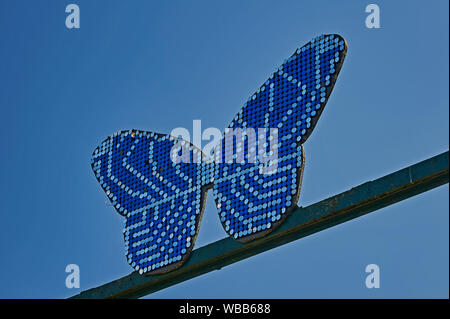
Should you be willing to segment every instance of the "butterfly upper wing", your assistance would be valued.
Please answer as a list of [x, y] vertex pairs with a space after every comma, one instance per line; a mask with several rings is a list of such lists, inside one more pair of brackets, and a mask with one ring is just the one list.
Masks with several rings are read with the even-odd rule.
[[[331, 92], [343, 62], [347, 49], [345, 40], [338, 35], [325, 35], [315, 39], [298, 50], [276, 71], [269, 78], [246, 103], [228, 127], [234, 129], [240, 128], [245, 131], [251, 129], [266, 128], [268, 133], [270, 128], [278, 129], [277, 168], [270, 174], [260, 172], [261, 163], [227, 163], [225, 156], [226, 150], [224, 139], [216, 156], [222, 159], [215, 165], [213, 193], [218, 208], [220, 220], [228, 234], [241, 241], [247, 241], [262, 236], [277, 227], [295, 206], [299, 195], [304, 162], [303, 144], [310, 135], [320, 116]], [[236, 139], [233, 150], [244, 149], [246, 153], [250, 148], [248, 139], [241, 142]]]
[[202, 186], [206, 181], [202, 165], [193, 160], [202, 154], [190, 144], [183, 141], [191, 159], [190, 163], [174, 163], [171, 158], [171, 152], [180, 141], [172, 137], [155, 133], [134, 131], [121, 131], [109, 137], [94, 151], [92, 159], [92, 168], [102, 188], [118, 212], [126, 217], [124, 229], [124, 236], [127, 259], [131, 266], [141, 273], [160, 273], [179, 267], [186, 259], [193, 247], [199, 228], [200, 221], [204, 206], [204, 195]]

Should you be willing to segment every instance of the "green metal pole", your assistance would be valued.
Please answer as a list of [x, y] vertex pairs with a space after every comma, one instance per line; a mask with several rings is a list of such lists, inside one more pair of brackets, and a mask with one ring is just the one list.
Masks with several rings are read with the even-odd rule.
[[179, 283], [231, 264], [322, 230], [369, 213], [445, 184], [449, 182], [449, 151], [395, 172], [373, 181], [367, 182], [342, 193], [306, 207], [299, 207], [289, 215], [285, 221], [273, 232], [264, 237], [249, 243], [242, 244], [230, 238], [226, 238], [194, 250], [186, 264], [174, 271], [165, 274], [150, 276], [144, 276], [134, 272], [124, 277], [98, 287], [84, 291], [71, 298], [138, 298]]

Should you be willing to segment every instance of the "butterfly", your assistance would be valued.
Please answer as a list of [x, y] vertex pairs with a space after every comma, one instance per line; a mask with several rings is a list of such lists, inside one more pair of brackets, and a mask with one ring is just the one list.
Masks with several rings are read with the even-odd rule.
[[180, 267], [189, 257], [198, 234], [208, 189], [212, 191], [221, 223], [228, 235], [241, 242], [247, 242], [263, 236], [277, 228], [295, 207], [299, 196], [304, 166], [304, 143], [312, 132], [328, 100], [343, 63], [347, 50], [346, 42], [339, 34], [320, 35], [293, 53], [260, 87], [245, 103], [225, 131], [233, 131], [232, 136], [226, 134], [211, 154], [206, 154], [191, 143], [170, 135], [138, 130], [127, 130], [118, 132], [106, 138], [93, 152], [91, 164], [95, 176], [117, 212], [126, 218], [123, 230], [127, 262], [141, 274], [155, 274], [167, 272]]

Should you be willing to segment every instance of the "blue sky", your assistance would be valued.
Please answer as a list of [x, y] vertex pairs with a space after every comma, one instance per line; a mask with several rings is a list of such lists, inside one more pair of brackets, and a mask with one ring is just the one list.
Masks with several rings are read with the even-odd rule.
[[[104, 137], [118, 130], [132, 128], [167, 133], [177, 126], [192, 129], [192, 120], [201, 118], [203, 127], [225, 128], [247, 99], [284, 59], [315, 36], [324, 33], [339, 33], [348, 41], [348, 54], [334, 91], [314, 132], [305, 144], [306, 165], [299, 205], [305, 206], [449, 149], [449, 82], [448, 1], [376, 1], [381, 10], [381, 29], [367, 29], [364, 25], [366, 1], [97, 1], [73, 0], [81, 9], [81, 29], [71, 31], [65, 27], [65, 7], [70, 1], [23, 1], [1, 0], [0, 5], [0, 147], [0, 179], [2, 227], [0, 234], [0, 298], [63, 298], [123, 276], [131, 270], [125, 259], [122, 232], [123, 218], [105, 203], [106, 199], [90, 168], [90, 154]], [[449, 297], [448, 184], [439, 188], [357, 219], [156, 293], [151, 297], [164, 298], [346, 298]], [[209, 196], [196, 248], [226, 236]], [[81, 289], [68, 289], [65, 285], [65, 266], [72, 263], [79, 264], [81, 272]], [[381, 270], [381, 289], [365, 288], [365, 265], [377, 263]]]

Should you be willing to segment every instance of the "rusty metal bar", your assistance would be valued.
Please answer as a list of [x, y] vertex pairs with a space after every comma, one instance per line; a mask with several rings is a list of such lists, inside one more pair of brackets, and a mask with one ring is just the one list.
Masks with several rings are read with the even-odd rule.
[[194, 250], [186, 264], [174, 271], [165, 274], [150, 276], [141, 276], [136, 271], [124, 277], [98, 287], [84, 291], [71, 298], [138, 298], [206, 273], [212, 271], [298, 239], [382, 208], [445, 184], [449, 182], [449, 151], [372, 181], [362, 184], [347, 191], [306, 207], [299, 207], [289, 215], [285, 221], [273, 232], [264, 237], [249, 243], [240, 243], [230, 238], [226, 238]]

